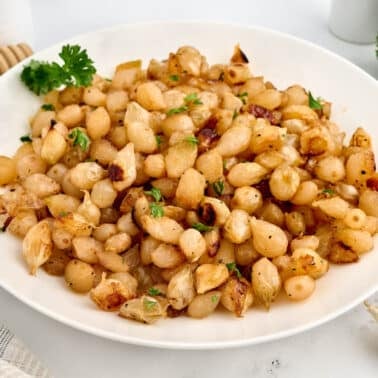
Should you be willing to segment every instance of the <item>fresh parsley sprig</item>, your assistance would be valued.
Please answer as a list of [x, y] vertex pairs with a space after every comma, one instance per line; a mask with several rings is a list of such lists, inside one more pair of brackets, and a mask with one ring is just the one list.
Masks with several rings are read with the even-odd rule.
[[169, 110], [168, 109], [167, 115], [170, 116], [174, 114], [178, 114], [184, 112], [188, 110], [188, 107], [186, 105], [182, 105], [184, 106], [181, 106], [177, 108], [173, 108]]
[[170, 116], [174, 114], [178, 114], [187, 111], [194, 105], [200, 105], [204, 103], [198, 97], [197, 93], [190, 93], [184, 97], [184, 104], [181, 106], [177, 108], [173, 108], [169, 110], [168, 109], [167, 115]]
[[152, 311], [158, 303], [156, 300], [151, 300], [147, 298], [144, 298], [143, 303], [143, 305], [147, 311]]
[[327, 189], [323, 189], [322, 193], [329, 195], [334, 195], [335, 193], [336, 192], [332, 189], [326, 188]]
[[184, 141], [194, 146], [194, 145], [198, 145], [199, 143], [198, 139], [194, 136], [188, 136], [186, 137], [185, 137]]
[[155, 137], [158, 149], [159, 147], [160, 149], [160, 147], [163, 142], [162, 136], [160, 135], [156, 135]]
[[191, 105], [200, 105], [204, 103], [198, 97], [197, 93], [191, 93], [184, 97], [184, 101], [186, 105], [190, 106]]
[[173, 74], [175, 75], [170, 75], [169, 78], [170, 80], [175, 82], [179, 81], [180, 77], [179, 79], [179, 75]]
[[147, 295], [154, 296], [158, 296], [163, 294], [160, 290], [154, 287], [150, 287], [147, 292], [149, 294]]
[[240, 99], [243, 103], [244, 104], [246, 104], [247, 100], [246, 98], [248, 98], [248, 92], [243, 92], [239, 94], [237, 94], [238, 99], [239, 97]]
[[235, 273], [237, 277], [237, 278], [241, 278], [242, 276], [241, 272], [239, 271], [238, 267], [237, 267], [235, 262], [230, 262], [232, 263], [227, 263], [226, 266], [228, 270], [232, 273]]
[[26, 143], [32, 142], [32, 140], [30, 136], [28, 135], [23, 135], [25, 136], [21, 136], [20, 139], [21, 142]]
[[225, 186], [224, 187], [224, 182], [221, 180], [219, 180], [213, 183], [212, 182], [212, 187], [217, 195], [220, 196], [223, 194]]
[[162, 206], [158, 203], [157, 202], [153, 202], [149, 204], [151, 216], [155, 218], [163, 217], [164, 215], [164, 210]]
[[211, 296], [211, 301], [212, 303], [216, 303], [218, 300], [219, 296], [214, 294], [214, 295]]
[[309, 92], [308, 96], [309, 102], [309, 107], [315, 110], [320, 110], [324, 107], [323, 106], [321, 103], [321, 99], [319, 97], [316, 99], [315, 99], [310, 91]]
[[162, 197], [162, 195], [160, 189], [153, 187], [148, 191], [144, 191], [145, 194], [150, 196], [153, 197], [156, 202], [157, 202], [161, 201]]
[[54, 111], [55, 109], [54, 105], [53, 105], [49, 103], [45, 103], [47, 104], [43, 104], [41, 107], [42, 110], [47, 111]]
[[90, 140], [88, 136], [82, 131], [78, 128], [75, 128], [68, 136], [69, 138], [73, 140], [73, 146], [74, 146], [78, 145], [83, 151], [87, 151], [89, 147], [90, 143]]
[[37, 95], [45, 94], [53, 89], [63, 86], [87, 86], [92, 82], [92, 78], [96, 70], [93, 64], [94, 62], [89, 58], [85, 49], [81, 49], [80, 45], [64, 45], [59, 55], [63, 62], [62, 66], [57, 62], [48, 63], [50, 62], [32, 60], [28, 65], [24, 66], [23, 70], [21, 74], [21, 79], [27, 87]]
[[193, 223], [191, 227], [195, 229], [200, 232], [205, 232], [210, 231], [214, 228], [211, 226], [209, 226], [204, 224], [200, 222], [196, 222], [198, 223]]

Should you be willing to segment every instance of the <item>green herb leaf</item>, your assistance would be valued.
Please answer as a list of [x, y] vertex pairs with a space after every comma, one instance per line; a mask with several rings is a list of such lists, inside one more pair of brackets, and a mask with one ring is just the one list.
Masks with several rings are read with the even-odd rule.
[[211, 226], [209, 226], [204, 224], [200, 222], [196, 222], [198, 223], [193, 223], [191, 227], [199, 231], [200, 232], [205, 232], [210, 231], [214, 228]]
[[170, 75], [169, 78], [171, 81], [175, 81], [175, 82], [179, 81], [179, 75]]
[[315, 110], [321, 110], [323, 107], [320, 101], [321, 101], [319, 97], [316, 100], [312, 95], [310, 91], [309, 92], [308, 96], [309, 102], [309, 107]]
[[188, 107], [185, 105], [182, 106], [178, 108], [173, 108], [169, 110], [168, 109], [167, 115], [170, 116], [174, 114], [178, 114], [184, 112], [188, 110]]
[[232, 120], [235, 120], [237, 118], [238, 114], [239, 113], [235, 110], [234, 110], [232, 118]]
[[211, 297], [211, 301], [212, 303], [216, 303], [217, 302], [219, 297], [217, 296], [219, 295], [212, 295]]
[[152, 300], [154, 301], [147, 299], [149, 298], [144, 298], [143, 303], [144, 306], [146, 310], [150, 311], [154, 309], [154, 308], [157, 304], [157, 301]]
[[152, 287], [150, 288], [149, 288], [147, 292], [148, 292], [149, 295], [154, 296], [162, 295], [162, 293], [159, 289]]
[[52, 104], [48, 103], [44, 104], [41, 107], [42, 110], [49, 111], [54, 111], [55, 109], [55, 108]]
[[24, 66], [23, 70], [21, 74], [21, 79], [27, 87], [37, 95], [44, 94], [56, 88], [63, 86], [88, 86], [92, 81], [93, 74], [97, 71], [93, 66], [93, 62], [88, 56], [86, 50], [81, 50], [80, 45], [64, 45], [59, 55], [63, 62], [63, 66], [55, 62], [49, 63], [50, 62], [32, 60], [28, 65]]
[[160, 189], [153, 187], [148, 191], [144, 191], [145, 194], [150, 196], [153, 197], [156, 202], [157, 202], [161, 201], [162, 197], [162, 195]]
[[335, 191], [331, 189], [323, 189], [322, 193], [332, 195], [336, 194], [335, 193]]
[[244, 105], [245, 103], [246, 105], [248, 94], [248, 92], [244, 92], [236, 95], [238, 96], [236, 97], [240, 98]]
[[60, 211], [62, 212], [59, 212], [58, 216], [60, 217], [64, 217], [68, 215], [68, 212], [64, 211]]
[[221, 196], [223, 194], [224, 188], [224, 182], [221, 180], [219, 180], [213, 183], [212, 182], [212, 186], [217, 195]]
[[59, 56], [64, 62], [63, 69], [66, 74], [66, 85], [79, 87], [80, 85], [85, 87], [91, 84], [93, 75], [97, 72], [93, 64], [94, 62], [88, 57], [86, 49], [82, 50], [79, 45], [64, 45]]
[[153, 202], [149, 204], [150, 208], [151, 216], [155, 218], [164, 216], [164, 211], [163, 207], [159, 204], [155, 202]]
[[158, 148], [160, 148], [160, 147], [162, 143], [162, 137], [160, 135], [156, 135], [155, 137]]
[[192, 104], [196, 105], [200, 105], [204, 103], [198, 98], [198, 97], [197, 93], [191, 93], [184, 97], [184, 102], [188, 105], [192, 105]]
[[194, 136], [187, 136], [184, 140], [192, 145], [198, 145], [199, 143], [198, 139]]
[[24, 143], [28, 143], [33, 141], [32, 140], [30, 136], [29, 135], [25, 135], [21, 137], [20, 136], [20, 141]]
[[79, 145], [80, 147], [83, 151], [87, 151], [90, 144], [90, 140], [89, 138], [84, 132], [77, 128], [76, 128], [67, 136], [71, 139], [73, 139], [73, 146]]
[[231, 262], [233, 263], [227, 263], [226, 266], [231, 273], [235, 273], [238, 278], [241, 278], [242, 276], [242, 275], [237, 267], [235, 262]]

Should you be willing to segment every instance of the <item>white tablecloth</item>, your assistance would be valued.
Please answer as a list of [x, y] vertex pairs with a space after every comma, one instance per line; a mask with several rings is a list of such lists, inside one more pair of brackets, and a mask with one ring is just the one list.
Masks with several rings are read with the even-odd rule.
[[[151, 349], [120, 344], [79, 332], [37, 313], [0, 289], [0, 320], [21, 338], [49, 369], [56, 378], [138, 377], [191, 378], [197, 377], [216, 378], [224, 377], [253, 378], [271, 377], [288, 378], [298, 377], [317, 378], [378, 377], [378, 326], [362, 305], [335, 320], [308, 332], [279, 341], [257, 346], [221, 351], [176, 351]], [[187, 2], [162, 0], [158, 1], [92, 0], [61, 0], [57, 1], [32, 0], [32, 8], [35, 32], [35, 49], [38, 50], [77, 34], [116, 24], [161, 19], [204, 19], [239, 23], [249, 25], [260, 25], [287, 32], [319, 44], [349, 59], [377, 78], [378, 74], [378, 65], [372, 45], [360, 46], [352, 45], [339, 40], [327, 30], [327, 16], [329, 0], [256, 0], [216, 1], [192, 0]], [[378, 294], [372, 300], [378, 300]]]

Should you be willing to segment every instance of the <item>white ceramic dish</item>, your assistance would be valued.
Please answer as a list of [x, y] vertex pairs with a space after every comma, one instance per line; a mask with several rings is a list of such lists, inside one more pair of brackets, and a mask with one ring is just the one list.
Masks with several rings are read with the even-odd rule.
[[[126, 320], [109, 313], [98, 311], [89, 298], [74, 294], [64, 286], [63, 280], [49, 276], [40, 270], [36, 278], [28, 275], [20, 253], [21, 243], [8, 235], [1, 235], [0, 285], [23, 302], [48, 316], [68, 325], [96, 335], [123, 342], [158, 347], [191, 349], [232, 347], [259, 343], [292, 335], [321, 324], [347, 311], [378, 289], [378, 248], [364, 256], [359, 263], [337, 267], [333, 266], [328, 274], [317, 282], [317, 290], [309, 300], [295, 305], [279, 298], [269, 313], [261, 308], [252, 308], [243, 319], [238, 319], [228, 314], [219, 313], [200, 321], [184, 317], [159, 321], [156, 325], [149, 326]], [[164, 58], [182, 44], [195, 45], [212, 63], [227, 62], [237, 41], [250, 59], [252, 71], [256, 74], [262, 74], [280, 88], [285, 88], [294, 83], [300, 83], [316, 95], [320, 95], [334, 103], [333, 119], [341, 124], [349, 134], [353, 128], [363, 125], [377, 142], [378, 132], [376, 126], [378, 84], [373, 78], [349, 62], [313, 44], [276, 32], [263, 29], [210, 23], [193, 23], [182, 22], [126, 25], [77, 37], [67, 42], [77, 43], [88, 49], [89, 55], [93, 58], [100, 73], [110, 75], [116, 63], [141, 57], [145, 63], [152, 57]], [[0, 78], [0, 155], [13, 153], [19, 143], [19, 137], [27, 132], [28, 118], [40, 104], [39, 99], [28, 91], [18, 79], [22, 66], [17, 66]], [[35, 59], [57, 59], [62, 43], [34, 55]]]

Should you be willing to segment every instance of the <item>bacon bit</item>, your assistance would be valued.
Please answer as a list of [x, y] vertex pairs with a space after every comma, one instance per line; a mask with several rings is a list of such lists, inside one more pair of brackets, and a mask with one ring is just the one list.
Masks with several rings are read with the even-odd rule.
[[370, 178], [366, 181], [366, 184], [368, 188], [374, 191], [378, 191], [378, 177], [377, 175]]
[[211, 129], [215, 129], [217, 125], [218, 121], [218, 118], [215, 116], [211, 116], [206, 122], [203, 128]]
[[220, 137], [217, 133], [215, 129], [211, 128], [203, 128], [201, 130], [197, 136], [198, 142], [198, 148], [200, 153], [204, 152], [210, 149], [213, 143], [215, 143]]
[[228, 207], [231, 207], [231, 201], [233, 196], [230, 194], [224, 194], [220, 196], [219, 199], [223, 201]]
[[265, 180], [263, 180], [252, 186], [254, 187], [260, 191], [264, 199], [272, 197], [271, 190], [270, 192], [269, 180], [267, 179]]
[[205, 203], [201, 205], [198, 210], [198, 214], [201, 220], [207, 225], [213, 226], [215, 222], [216, 216], [215, 210], [214, 210], [213, 206], [209, 203]]
[[248, 291], [249, 287], [247, 283], [235, 277], [230, 278], [235, 281], [234, 289], [234, 293], [233, 297], [235, 302], [235, 312], [236, 316], [241, 317], [242, 315], [243, 310]]
[[258, 105], [251, 104], [248, 108], [248, 112], [253, 115], [257, 118], [264, 118], [268, 120], [272, 125], [279, 125], [281, 120], [282, 115], [281, 112], [277, 111], [271, 111], [265, 108]]
[[182, 315], [186, 312], [186, 308], [179, 310], [172, 308], [174, 307], [169, 306], [167, 309], [167, 316], [170, 318], [174, 318], [178, 317]]
[[128, 189], [125, 189], [117, 193], [116, 199], [114, 201], [112, 207], [119, 211], [122, 203], [128, 191]]
[[121, 294], [117, 292], [113, 284], [112, 286], [114, 290], [113, 293], [112, 293], [106, 297], [107, 305], [107, 309], [110, 310], [114, 310], [119, 308], [127, 299]]
[[241, 266], [239, 269], [240, 272], [245, 279], [250, 282], [251, 280], [252, 264], [244, 266]]
[[108, 171], [109, 177], [111, 181], [123, 181], [124, 177], [124, 172], [122, 168], [117, 165], [113, 164], [112, 164], [108, 167]]
[[37, 209], [35, 210], [36, 216], [38, 221], [40, 221], [51, 216], [51, 214], [47, 206], [44, 207], [39, 209]]
[[1, 226], [1, 231], [4, 232], [8, 229], [7, 228], [11, 222], [13, 218], [14, 217], [8, 216], [5, 220], [2, 227]]
[[234, 63], [249, 63], [249, 61], [246, 55], [241, 49], [239, 44], [238, 44], [234, 47], [234, 51], [233, 54], [231, 58], [231, 62]]

